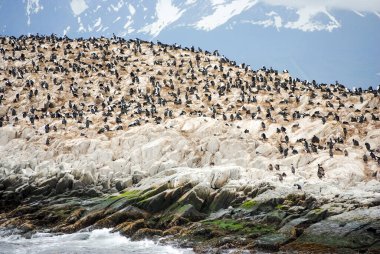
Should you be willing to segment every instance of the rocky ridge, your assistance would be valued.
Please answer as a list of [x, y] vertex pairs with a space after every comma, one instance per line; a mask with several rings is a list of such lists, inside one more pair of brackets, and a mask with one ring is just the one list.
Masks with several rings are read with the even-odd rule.
[[330, 85], [298, 80], [287, 73], [265, 68], [254, 71], [244, 64], [240, 66], [215, 52], [211, 53], [198, 49], [117, 38], [68, 39], [51, 36], [32, 36], [19, 38], [1, 37], [0, 83], [0, 227], [13, 227], [24, 232], [47, 229], [59, 232], [72, 232], [85, 228], [111, 227], [133, 238], [158, 237], [163, 241], [194, 247], [197, 252], [214, 252], [234, 248], [250, 250], [257, 248], [275, 251], [280, 249], [318, 252], [355, 251], [378, 252], [380, 247], [380, 157], [379, 89], [350, 90], [339, 84]]

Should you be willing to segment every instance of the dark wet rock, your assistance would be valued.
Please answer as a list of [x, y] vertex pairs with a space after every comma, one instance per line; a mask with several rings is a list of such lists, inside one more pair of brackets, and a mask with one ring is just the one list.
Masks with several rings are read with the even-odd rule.
[[139, 183], [144, 177], [145, 177], [143, 173], [134, 173], [132, 176], [132, 183], [135, 184]]
[[311, 225], [312, 222], [309, 219], [305, 218], [297, 218], [295, 219], [290, 221], [283, 226], [277, 231], [280, 233], [290, 235], [298, 237], [303, 231], [303, 229], [304, 229]]
[[268, 183], [262, 183], [256, 186], [250, 186], [245, 189], [244, 190], [244, 194], [248, 197], [254, 198], [255, 197], [269, 190], [272, 190], [276, 188]]
[[328, 216], [328, 211], [327, 209], [323, 209], [319, 208], [317, 209], [311, 210], [311, 211], [307, 213], [305, 217], [312, 223], [314, 223], [320, 221], [324, 219]]
[[75, 180], [74, 178], [72, 188], [74, 190], [79, 190], [84, 188], [86, 186], [79, 180]]
[[273, 234], [268, 234], [255, 239], [254, 244], [255, 247], [266, 250], [271, 251], [278, 251], [282, 245], [283, 245], [291, 241], [294, 238], [286, 234], [276, 233], [271, 233]]
[[306, 229], [303, 233], [291, 246], [301, 248], [302, 246], [313, 245], [325, 246], [338, 249], [343, 248], [356, 249], [358, 250], [363, 249], [367, 249], [376, 243], [380, 240], [380, 207], [372, 207], [370, 208], [358, 209], [333, 216], [312, 225]]
[[86, 210], [87, 209], [81, 208], [77, 208], [79, 209], [74, 210], [66, 220], [65, 223], [68, 224], [72, 224], [76, 222], [82, 217]]
[[103, 218], [104, 216], [104, 211], [102, 210], [99, 211], [91, 212], [80, 219], [73, 224], [68, 226], [65, 226], [59, 229], [61, 231], [67, 233], [71, 233], [79, 230], [92, 225], [97, 221]]
[[201, 220], [206, 218], [208, 216], [207, 215], [199, 212], [193, 205], [189, 204], [181, 206], [178, 207], [174, 210], [167, 211], [161, 218], [159, 224], [159, 226], [170, 227], [174, 226], [183, 225], [189, 222], [193, 222]]
[[214, 228], [201, 226], [203, 225], [201, 224], [197, 224], [198, 226], [194, 228], [193, 232], [192, 230], [192, 235], [196, 237], [200, 237], [204, 239], [211, 239], [216, 237], [220, 237], [225, 235], [222, 231]]
[[263, 217], [261, 221], [265, 223], [273, 224], [277, 224], [277, 225], [281, 223], [285, 218], [287, 214], [286, 212], [279, 209], [276, 209], [268, 213], [266, 213]]
[[57, 183], [58, 183], [58, 179], [56, 177], [52, 177], [43, 181], [38, 184], [39, 187], [49, 186], [51, 188], [55, 188]]
[[27, 221], [23, 223], [19, 228], [24, 233], [32, 231], [36, 228], [35, 227], [30, 221]]
[[222, 189], [215, 197], [212, 202], [210, 206], [210, 211], [217, 211], [221, 209], [227, 208], [230, 204], [236, 197], [236, 193], [234, 190], [230, 189]]
[[174, 226], [164, 231], [163, 232], [163, 236], [168, 236], [179, 235], [180, 233], [184, 228], [180, 226]]
[[119, 231], [122, 235], [129, 236], [131, 236], [140, 229], [145, 228], [147, 227], [146, 223], [144, 219], [140, 219], [133, 222], [125, 222], [119, 225], [113, 229], [113, 232]]
[[14, 218], [22, 223], [23, 221], [22, 217], [23, 219], [24, 215], [25, 217], [38, 211], [39, 211], [40, 207], [36, 205], [35, 206], [27, 205], [21, 205], [7, 214], [7, 220], [2, 220], [4, 221], [0, 222], [0, 226], [3, 224], [1, 223], [6, 223], [8, 219]]
[[140, 208], [153, 213], [161, 211], [167, 208], [173, 204], [175, 202], [186, 192], [192, 187], [191, 184], [187, 184], [183, 186], [175, 189], [169, 189], [155, 195], [139, 202], [137, 205]]
[[91, 189], [87, 189], [85, 192], [85, 195], [89, 197], [97, 197], [102, 195], [102, 192], [101, 192], [95, 188], [89, 188]]
[[133, 181], [131, 177], [130, 177], [126, 179], [121, 179], [116, 181], [115, 186], [115, 188], [119, 191], [121, 191], [127, 188], [132, 186], [133, 185]]
[[199, 197], [198, 196], [197, 194], [193, 189], [182, 196], [178, 202], [181, 204], [187, 204], [192, 205], [195, 209], [199, 211], [201, 210], [205, 200]]
[[4, 178], [4, 180], [2, 182], [3, 187], [6, 191], [9, 188], [13, 188], [13, 190], [15, 186], [18, 186], [22, 184], [23, 182], [23, 180], [19, 177], [16, 175], [11, 175]]
[[141, 240], [147, 238], [159, 237], [163, 235], [163, 233], [162, 231], [158, 229], [142, 228], [138, 230], [133, 234], [131, 238], [133, 240]]
[[274, 198], [258, 202], [252, 208], [250, 214], [253, 215], [261, 213], [265, 213], [273, 211], [276, 207], [280, 205], [284, 202], [284, 198], [278, 197], [280, 198]]
[[45, 186], [38, 187], [31, 192], [31, 195], [36, 196], [43, 195], [43, 196], [47, 195], [52, 191], [52, 187], [49, 185], [43, 185]]
[[22, 197], [26, 197], [30, 195], [35, 189], [36, 188], [32, 186], [28, 183], [27, 183], [25, 184], [24, 184], [16, 188], [15, 192], [19, 194], [21, 194]]
[[60, 194], [72, 189], [74, 178], [72, 175], [68, 174], [67, 174], [59, 180], [56, 186], [56, 193], [59, 194]]
[[107, 217], [100, 220], [94, 224], [95, 229], [96, 228], [113, 227], [123, 222], [128, 221], [132, 221], [140, 219], [144, 219], [148, 218], [149, 214], [146, 212], [140, 209], [133, 206], [127, 206], [127, 207], [108, 216]]

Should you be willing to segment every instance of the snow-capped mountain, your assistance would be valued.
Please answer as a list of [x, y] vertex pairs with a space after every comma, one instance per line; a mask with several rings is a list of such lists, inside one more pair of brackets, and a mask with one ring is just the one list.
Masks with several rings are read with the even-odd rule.
[[[66, 26], [56, 34], [72, 34], [89, 33], [103, 35], [108, 35], [114, 33], [121, 36], [125, 36], [129, 34], [147, 34], [153, 37], [157, 36], [165, 29], [180, 27], [188, 27], [199, 30], [210, 31], [220, 27], [230, 28], [240, 23], [245, 23], [267, 27], [273, 26], [277, 29], [298, 29], [302, 31], [332, 31], [341, 27], [341, 23], [333, 13], [336, 10], [353, 10], [358, 16], [373, 15], [380, 17], [380, 3], [376, 1], [363, 1], [370, 3], [350, 4], [343, 6], [336, 4], [330, 4], [325, 1], [312, 1], [312, 3], [305, 1], [283, 1], [263, 0], [188, 0], [184, 1], [168, 0], [159, 0], [155, 1], [149, 0], [116, 0], [112, 1], [100, 0], [96, 1], [82, 0], [61, 1], [33, 0], [23, 1], [27, 19], [27, 26], [33, 26], [33, 19], [48, 12], [60, 15], [65, 15], [65, 19], [60, 21], [60, 25]], [[240, 16], [249, 13], [251, 17]]]
[[[380, 81], [380, 62], [376, 56], [380, 54], [380, 47], [376, 46], [380, 38], [380, 0], [349, 1], [295, 0], [290, 1], [280, 0], [125, 0], [74, 0], [62, 1], [40, 0], [1, 0], [0, 5], [0, 30], [2, 34], [15, 35], [34, 33], [65, 35], [72, 37], [107, 36], [115, 35], [128, 38], [140, 38], [150, 40], [158, 40], [170, 43], [176, 42], [187, 46], [194, 45], [204, 47], [211, 50], [218, 49], [229, 57], [252, 65], [257, 68], [264, 64], [278, 68], [288, 68], [295, 75], [304, 79], [316, 79], [320, 82], [334, 82], [338, 80], [351, 86], [376, 86]], [[364, 73], [355, 71], [364, 64], [368, 65]]]

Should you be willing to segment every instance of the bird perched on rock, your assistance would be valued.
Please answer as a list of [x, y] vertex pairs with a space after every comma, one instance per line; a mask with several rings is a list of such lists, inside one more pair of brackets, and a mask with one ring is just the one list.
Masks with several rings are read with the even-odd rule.
[[318, 168], [317, 175], [319, 179], [322, 179], [325, 175], [325, 171], [323, 167], [319, 164], [318, 163]]
[[368, 161], [368, 157], [365, 153], [363, 156], [363, 160], [366, 164]]
[[283, 175], [281, 174], [277, 174], [279, 178], [279, 181], [282, 182], [283, 180]]
[[294, 175], [295, 173], [295, 168], [293, 164], [291, 164], [291, 171]]

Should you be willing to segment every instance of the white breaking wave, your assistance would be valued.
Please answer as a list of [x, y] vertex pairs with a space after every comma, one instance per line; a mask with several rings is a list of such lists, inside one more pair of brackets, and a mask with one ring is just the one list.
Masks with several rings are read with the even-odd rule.
[[145, 254], [189, 254], [194, 252], [188, 249], [177, 249], [173, 247], [160, 245], [150, 240], [137, 241], [133, 241], [117, 233], [110, 233], [111, 229], [101, 229], [88, 232], [81, 232], [70, 234], [65, 234], [61, 235], [45, 233], [35, 233], [29, 240], [19, 235], [13, 235], [5, 236], [6, 232], [0, 232], [0, 254], [49, 254], [54, 253], [67, 254], [72, 253], [111, 254], [122, 254], [126, 253]]

